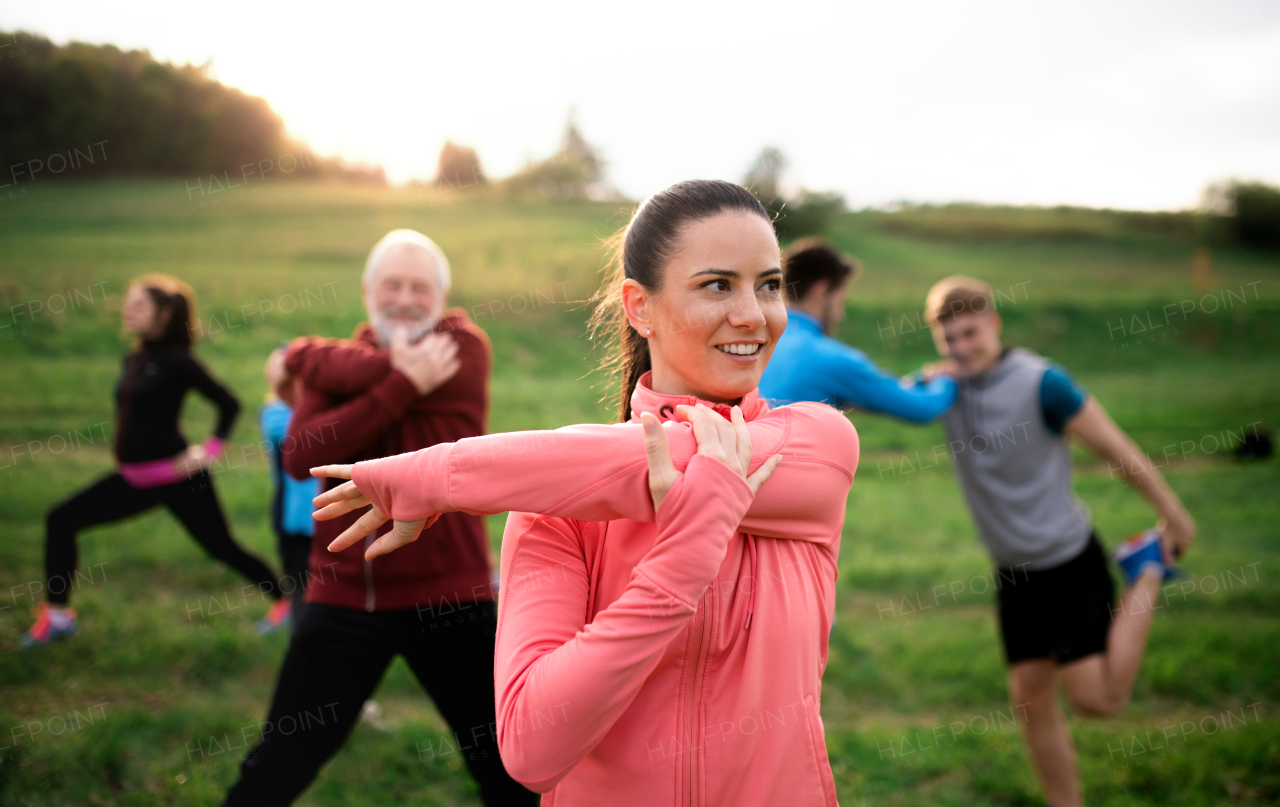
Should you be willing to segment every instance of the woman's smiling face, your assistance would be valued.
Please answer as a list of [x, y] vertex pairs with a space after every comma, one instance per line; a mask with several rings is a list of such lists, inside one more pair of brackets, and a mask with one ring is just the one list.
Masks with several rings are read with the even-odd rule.
[[755, 388], [788, 321], [781, 291], [783, 279], [779, 247], [771, 224], [759, 214], [731, 211], [682, 226], [675, 251], [662, 271], [662, 288], [652, 292], [630, 278], [623, 283], [624, 307], [631, 325], [648, 338], [652, 365], [652, 388], [659, 393], [691, 395], [714, 402], [734, 402]]

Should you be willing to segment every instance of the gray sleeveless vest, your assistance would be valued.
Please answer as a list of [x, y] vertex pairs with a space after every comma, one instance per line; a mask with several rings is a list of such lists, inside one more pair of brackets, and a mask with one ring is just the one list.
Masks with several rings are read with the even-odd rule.
[[1089, 510], [1073, 495], [1071, 454], [1065, 437], [1051, 432], [1044, 422], [1040, 404], [1040, 385], [1049, 361], [1029, 351], [1015, 347], [985, 374], [959, 380], [957, 401], [943, 418], [955, 468], [979, 534], [997, 566], [1039, 570], [1062, 564], [1082, 551], [1092, 531]]

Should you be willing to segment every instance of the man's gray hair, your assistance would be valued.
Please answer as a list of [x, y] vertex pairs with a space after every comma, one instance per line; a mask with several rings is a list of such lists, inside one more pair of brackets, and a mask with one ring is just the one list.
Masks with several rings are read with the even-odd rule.
[[363, 282], [367, 285], [372, 279], [380, 263], [392, 250], [409, 249], [417, 249], [427, 252], [436, 268], [440, 290], [445, 293], [451, 288], [450, 264], [442, 249], [432, 240], [420, 232], [410, 229], [397, 229], [386, 234], [370, 251], [363, 274]]

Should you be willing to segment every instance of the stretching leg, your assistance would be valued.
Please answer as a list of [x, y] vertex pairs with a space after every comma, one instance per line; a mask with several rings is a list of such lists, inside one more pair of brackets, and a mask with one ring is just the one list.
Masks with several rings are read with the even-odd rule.
[[267, 720], [257, 728], [262, 742], [242, 761], [240, 779], [227, 794], [226, 806], [282, 807], [291, 803], [315, 778], [321, 766], [341, 747], [358, 719], [365, 701], [373, 693], [393, 655], [394, 643], [387, 633], [387, 615], [312, 603], [304, 613], [290, 644], [280, 673]]
[[281, 594], [275, 576], [262, 560], [243, 549], [233, 538], [215, 494], [211, 477], [205, 472], [184, 482], [162, 487], [164, 502], [192, 536], [212, 557], [226, 564], [257, 585], [263, 594], [279, 600]]
[[1145, 652], [1162, 577], [1160, 572], [1148, 571], [1122, 594], [1118, 607], [1114, 610], [1105, 653], [1092, 655], [1061, 667], [1060, 672], [1064, 687], [1072, 706], [1084, 715], [1092, 717], [1108, 717], [1117, 714], [1129, 701]]
[[455, 734], [459, 754], [479, 786], [484, 803], [489, 807], [533, 807], [540, 798], [514, 780], [507, 772], [501, 760], [496, 735], [496, 714], [493, 671], [496, 633], [496, 603], [477, 602], [461, 606], [457, 611], [442, 615], [426, 611], [399, 612], [401, 652]]
[[1055, 807], [1078, 807], [1083, 804], [1078, 777], [1075, 750], [1065, 717], [1056, 698], [1057, 664], [1051, 659], [1039, 659], [1012, 664], [1008, 672], [1010, 696], [1016, 708], [1022, 711], [1026, 719], [1020, 725], [1036, 773], [1049, 804]]
[[283, 567], [284, 575], [280, 582], [282, 593], [290, 597], [294, 611], [294, 625], [297, 626], [297, 617], [302, 607], [308, 575], [308, 563], [312, 540], [309, 535], [290, 533], [282, 533], [278, 536], [278, 546]]
[[161, 501], [153, 489], [137, 489], [132, 487], [117, 473], [112, 473], [53, 508], [46, 517], [45, 563], [46, 571], [46, 596], [49, 603], [55, 606], [67, 606], [78, 559], [77, 532], [88, 527], [116, 521], [149, 509]]

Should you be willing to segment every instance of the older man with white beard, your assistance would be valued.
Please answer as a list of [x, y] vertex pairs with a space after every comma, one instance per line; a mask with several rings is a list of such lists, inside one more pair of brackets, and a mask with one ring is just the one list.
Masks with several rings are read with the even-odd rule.
[[[240, 780], [228, 794], [227, 805], [286, 805], [296, 798], [344, 741], [394, 656], [402, 654], [450, 726], [450, 736], [432, 737], [411, 762], [440, 772], [466, 763], [486, 804], [534, 804], [537, 797], [507, 776], [496, 745], [493, 667], [496, 609], [486, 531], [482, 518], [461, 513], [445, 514], [402, 552], [368, 561], [361, 545], [333, 554], [327, 545], [361, 514], [317, 523], [310, 558], [306, 603], [288, 649], [267, 720], [260, 727], [260, 742], [243, 762]], [[294, 378], [298, 405], [281, 453], [286, 472], [304, 479], [312, 467], [385, 457], [485, 433], [492, 352], [486, 335], [460, 309], [444, 310], [451, 279], [446, 256], [432, 240], [412, 230], [395, 230], [383, 238], [368, 256], [362, 283], [369, 323], [360, 324], [349, 341], [304, 337], [290, 345], [285, 368]]]

